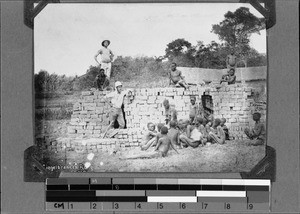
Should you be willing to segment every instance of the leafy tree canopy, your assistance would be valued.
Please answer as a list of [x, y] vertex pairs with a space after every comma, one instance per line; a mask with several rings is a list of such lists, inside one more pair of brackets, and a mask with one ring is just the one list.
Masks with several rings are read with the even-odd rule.
[[240, 7], [234, 12], [228, 11], [224, 16], [224, 20], [218, 24], [212, 25], [212, 32], [218, 35], [219, 39], [224, 42], [228, 45], [235, 48], [239, 46], [249, 45], [249, 38], [252, 33], [259, 33], [259, 31], [265, 28], [265, 18], [259, 18], [252, 14], [249, 10], [249, 8], [244, 7]]

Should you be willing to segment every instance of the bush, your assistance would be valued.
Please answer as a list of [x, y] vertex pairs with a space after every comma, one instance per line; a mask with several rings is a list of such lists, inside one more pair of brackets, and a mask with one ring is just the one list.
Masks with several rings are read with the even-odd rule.
[[57, 108], [53, 109], [49, 108], [37, 109], [35, 111], [35, 119], [38, 120], [55, 120], [70, 119], [72, 114], [72, 110], [67, 108], [62, 107], [58, 109]]

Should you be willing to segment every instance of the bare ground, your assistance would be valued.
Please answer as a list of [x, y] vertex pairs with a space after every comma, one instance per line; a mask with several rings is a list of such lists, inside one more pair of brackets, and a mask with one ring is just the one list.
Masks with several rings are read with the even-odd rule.
[[[92, 165], [85, 171], [96, 172], [249, 172], [265, 155], [265, 146], [247, 146], [243, 141], [227, 141], [225, 145], [211, 144], [196, 148], [188, 148], [180, 149], [178, 154], [173, 150], [169, 151], [168, 156], [163, 158], [139, 159], [133, 159], [127, 160], [119, 159], [128, 155], [145, 154], [151, 152], [155, 148], [150, 148], [149, 151], [141, 151], [140, 148], [133, 148], [129, 150], [121, 150], [116, 153], [103, 151], [101, 152], [94, 153], [95, 157], [91, 160], [88, 160], [88, 154], [93, 153], [78, 153], [74, 151], [58, 152], [54, 155], [55, 161], [51, 162], [58, 162], [66, 164], [70, 166], [78, 166], [88, 162]], [[76, 172], [79, 170], [66, 170], [72, 172]]]
[[128, 155], [150, 153], [146, 151], [142, 151], [138, 148], [125, 151], [120, 151], [116, 154], [103, 152], [96, 154], [94, 158], [91, 162], [91, 167], [93, 172], [169, 172], [243, 172], [250, 171], [265, 155], [265, 146], [246, 146], [244, 142], [230, 141], [223, 145], [213, 144], [202, 147], [194, 148], [186, 148], [179, 150], [179, 155], [173, 150], [169, 151], [168, 156], [163, 158], [140, 159], [126, 160], [122, 160], [119, 158]]

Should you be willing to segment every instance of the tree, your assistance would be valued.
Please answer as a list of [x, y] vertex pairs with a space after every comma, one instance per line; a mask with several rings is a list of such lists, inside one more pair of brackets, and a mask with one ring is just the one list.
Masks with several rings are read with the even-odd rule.
[[266, 66], [267, 64], [267, 59], [266, 54], [262, 54], [260, 53], [256, 50], [252, 48], [250, 48], [250, 50], [248, 52], [247, 64], [246, 65], [244, 61], [243, 63], [245, 64], [242, 66], [249, 67]]
[[167, 48], [165, 50], [165, 58], [168, 58], [169, 61], [175, 62], [180, 66], [192, 67], [195, 66], [194, 63], [195, 48], [191, 45], [191, 43], [181, 38], [182, 39], [177, 39], [167, 44]]
[[35, 92], [37, 93], [44, 92], [48, 91], [50, 79], [50, 74], [45, 70], [40, 70], [39, 73], [34, 75]]
[[171, 59], [182, 54], [191, 47], [191, 43], [187, 41], [184, 39], [177, 39], [167, 44], [167, 48], [165, 50], [167, 59]]
[[225, 45], [234, 48], [236, 53], [238, 57], [242, 58], [247, 62], [247, 58], [248, 58], [247, 54], [250, 49], [249, 42], [250, 35], [254, 33], [258, 33], [259, 35], [260, 30], [265, 28], [265, 18], [259, 18], [254, 15], [250, 13], [249, 8], [244, 7], [240, 7], [234, 12], [229, 11], [224, 15], [225, 19], [221, 22], [212, 26], [212, 32], [218, 35], [219, 39], [225, 42]]
[[210, 44], [206, 45], [201, 41], [198, 41], [198, 43], [196, 47], [195, 61], [195, 65], [198, 67], [205, 68], [214, 68], [218, 69], [225, 68], [226, 66], [225, 59], [227, 55], [227, 49], [224, 45], [216, 43], [217, 42], [213, 41]]

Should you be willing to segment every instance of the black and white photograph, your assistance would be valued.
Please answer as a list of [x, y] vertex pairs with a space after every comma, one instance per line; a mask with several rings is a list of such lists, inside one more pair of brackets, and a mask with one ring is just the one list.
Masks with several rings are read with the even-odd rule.
[[49, 4], [34, 18], [34, 55], [35, 143], [39, 148], [34, 155], [36, 161], [45, 169], [54, 173], [58, 171], [75, 172], [248, 172], [266, 156], [267, 137], [266, 128], [268, 120], [267, 115], [267, 41], [265, 19], [250, 3], [123, 3], [75, 4]]

